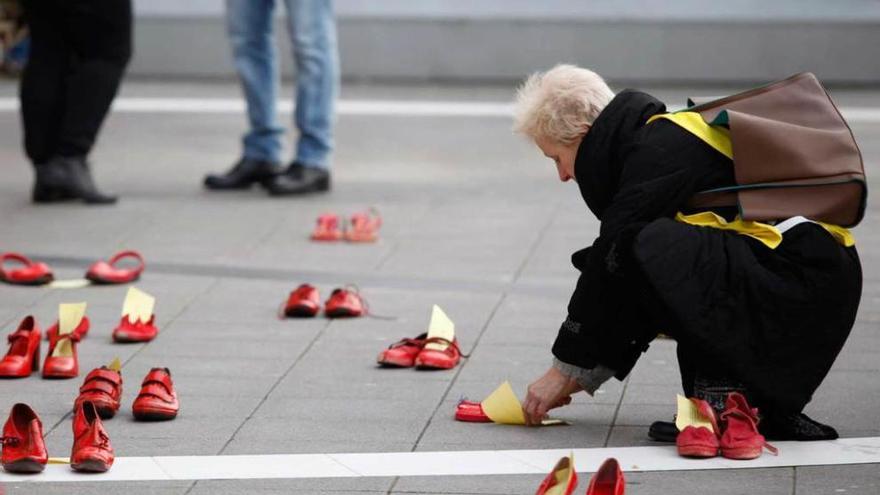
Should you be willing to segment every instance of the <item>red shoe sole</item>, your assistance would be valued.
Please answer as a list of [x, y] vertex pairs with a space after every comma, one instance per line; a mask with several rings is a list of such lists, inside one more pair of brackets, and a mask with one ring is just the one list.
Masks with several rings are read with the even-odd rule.
[[132, 413], [137, 420], [146, 421], [164, 421], [176, 418], [177, 412], [158, 410], [139, 410]]
[[121, 343], [141, 343], [148, 342], [156, 338], [156, 336], [151, 337], [147, 338], [139, 337], [130, 337], [126, 335], [122, 334], [113, 334], [112, 338], [114, 342]]
[[100, 460], [94, 459], [87, 459], [80, 462], [71, 464], [71, 468], [76, 471], [85, 472], [90, 472], [99, 473], [108, 471], [111, 466]]
[[326, 317], [331, 318], [352, 318], [361, 316], [361, 313], [344, 308], [340, 308], [329, 311], [325, 311]]
[[319, 311], [319, 309], [315, 307], [300, 305], [285, 310], [285, 315], [289, 317], [312, 317], [316, 316]]
[[444, 361], [428, 359], [417, 359], [415, 365], [417, 369], [424, 370], [445, 370], [454, 368], [459, 362], [459, 360], [454, 361], [442, 360]]
[[684, 457], [701, 458], [710, 458], [718, 456], [718, 448], [716, 447], [701, 445], [682, 445], [677, 446], [679, 455]]
[[28, 286], [36, 286], [48, 284], [54, 280], [54, 276], [50, 275], [36, 279], [24, 281], [13, 281], [6, 278], [0, 277], [0, 281], [13, 285]]
[[43, 374], [42, 377], [44, 379], [49, 379], [53, 380], [58, 379], [69, 379], [78, 377], [78, 372], [71, 374], [60, 374], [56, 373], [50, 374]]
[[104, 279], [92, 274], [87, 274], [85, 278], [91, 282], [95, 285], [113, 285], [130, 283], [138, 281], [140, 278], [140, 274], [133, 277], [128, 277], [124, 279], [114, 280]]
[[763, 447], [742, 447], [738, 448], [721, 448], [721, 455], [725, 458], [736, 460], [751, 460], [761, 456]]
[[377, 362], [379, 365], [387, 367], [404, 368], [409, 368], [414, 366], [414, 363], [411, 361], [397, 361], [392, 358], [387, 358], [383, 359], [378, 359]]
[[3, 468], [8, 472], [17, 473], [27, 473], [29, 474], [42, 472], [45, 468], [45, 464], [36, 461], [31, 459], [23, 459], [3, 464]]

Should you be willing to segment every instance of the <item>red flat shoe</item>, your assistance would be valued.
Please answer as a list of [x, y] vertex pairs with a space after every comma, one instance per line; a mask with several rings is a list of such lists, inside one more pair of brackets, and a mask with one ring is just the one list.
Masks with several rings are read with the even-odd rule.
[[27, 316], [20, 324], [17, 330], [8, 336], [10, 346], [8, 352], [0, 361], [0, 377], [7, 378], [17, 378], [30, 376], [31, 372], [39, 370], [41, 332], [33, 316]]
[[676, 444], [679, 455], [684, 457], [703, 458], [711, 458], [717, 456], [719, 451], [720, 445], [719, 441], [720, 431], [717, 419], [714, 410], [705, 400], [694, 398], [688, 399], [695, 405], [699, 413], [710, 421], [712, 429], [701, 426], [688, 425], [676, 436]]
[[485, 413], [482, 408], [481, 403], [464, 400], [461, 400], [457, 406], [454, 420], [466, 422], [487, 423], [492, 422], [492, 421]]
[[[15, 285], [44, 285], [55, 279], [49, 266], [41, 262], [34, 262], [28, 258], [18, 253], [5, 253], [0, 256], [0, 281]], [[4, 265], [11, 260], [24, 265], [23, 267], [10, 270], [5, 270]]]
[[158, 329], [154, 323], [155, 319], [155, 315], [151, 315], [149, 321], [145, 322], [138, 320], [134, 322], [130, 321], [129, 316], [123, 316], [118, 326], [113, 330], [112, 335], [113, 340], [118, 343], [138, 343], [151, 341], [158, 335]]
[[[86, 336], [90, 328], [90, 322], [87, 316], [84, 315], [78, 326], [75, 328], [73, 333], [77, 334], [80, 340]], [[51, 341], [58, 337], [59, 323], [57, 320], [53, 325], [48, 328], [46, 332], [46, 340]]]
[[327, 213], [319, 216], [317, 220], [317, 224], [311, 235], [311, 239], [315, 241], [322, 241], [327, 242], [338, 241], [342, 239], [343, 235], [339, 227], [339, 219], [337, 215], [331, 213]]
[[445, 339], [438, 337], [425, 340], [425, 346], [432, 343], [442, 344], [446, 347], [441, 350], [433, 349], [426, 347], [418, 354], [415, 360], [415, 366], [420, 369], [450, 369], [455, 367], [460, 361], [462, 355], [458, 346], [457, 339], [455, 339], [451, 342]]
[[108, 434], [104, 428], [99, 415], [94, 404], [88, 401], [83, 401], [76, 407], [73, 422], [73, 432], [74, 440], [70, 460], [72, 470], [83, 472], [107, 472], [114, 462], [114, 452]]
[[76, 350], [76, 346], [81, 337], [75, 332], [72, 333], [58, 336], [54, 339], [50, 341], [49, 351], [44, 363], [42, 374], [43, 378], [62, 379], [73, 378], [78, 375], [78, 359]]
[[288, 317], [314, 317], [320, 310], [320, 298], [318, 290], [314, 286], [307, 284], [302, 284], [291, 292], [284, 308], [284, 314]]
[[568, 495], [572, 494], [577, 485], [578, 479], [571, 457], [563, 457], [557, 463], [548, 475], [544, 479], [538, 488], [535, 495]]
[[74, 402], [74, 411], [78, 410], [84, 402], [91, 402], [102, 419], [108, 419], [113, 417], [119, 409], [122, 392], [122, 380], [121, 373], [104, 366], [93, 370], [88, 374], [79, 390], [79, 395]]
[[416, 356], [422, 351], [428, 333], [424, 333], [415, 338], [405, 338], [391, 345], [386, 349], [380, 352], [377, 359], [377, 363], [383, 366], [405, 368], [414, 366]]
[[371, 209], [370, 211], [356, 213], [351, 216], [349, 226], [346, 230], [344, 236], [347, 241], [364, 243], [375, 242], [378, 238], [378, 232], [382, 222], [380, 217], [376, 211]]
[[135, 418], [142, 421], [155, 421], [170, 420], [175, 418], [179, 409], [179, 403], [168, 368], [153, 368], [143, 380], [141, 389], [133, 404], [133, 413]]
[[48, 461], [48, 455], [43, 439], [42, 423], [36, 413], [27, 404], [19, 403], [13, 406], [3, 428], [2, 447], [2, 455], [0, 455], [0, 462], [6, 471], [17, 473], [38, 473], [43, 471]]
[[[111, 258], [109, 262], [101, 260], [93, 264], [86, 273], [85, 278], [96, 284], [120, 284], [132, 282], [138, 280], [145, 267], [145, 263], [143, 257], [137, 251], [127, 250], [118, 253]], [[116, 268], [116, 263], [125, 258], [132, 258], [137, 261], [137, 265], [132, 268]]]
[[618, 462], [615, 458], [608, 458], [603, 463], [591, 479], [585, 495], [623, 495], [625, 492], [625, 479]]
[[364, 315], [366, 311], [365, 303], [358, 293], [344, 288], [338, 288], [333, 290], [330, 297], [325, 304], [325, 315], [330, 318], [353, 317], [358, 317]]
[[757, 458], [761, 456], [763, 448], [767, 448], [772, 454], [777, 455], [779, 450], [767, 443], [765, 437], [759, 433], [757, 425], [759, 421], [758, 414], [758, 409], [750, 407], [742, 393], [734, 392], [728, 395], [725, 405], [725, 410], [721, 415], [722, 422], [726, 425], [720, 440], [720, 450], [723, 457], [736, 460], [748, 460]]

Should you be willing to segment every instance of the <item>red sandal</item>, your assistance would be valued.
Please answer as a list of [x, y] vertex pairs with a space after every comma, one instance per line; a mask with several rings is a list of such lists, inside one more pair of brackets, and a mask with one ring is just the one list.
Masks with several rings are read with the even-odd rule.
[[326, 213], [318, 217], [315, 229], [311, 235], [311, 239], [315, 241], [331, 242], [341, 240], [343, 235], [339, 227], [339, 219], [336, 214]]
[[[87, 271], [85, 278], [96, 284], [120, 284], [132, 282], [138, 280], [145, 267], [145, 263], [141, 254], [136, 251], [131, 250], [127, 250], [118, 253], [112, 257], [109, 261], [97, 261]], [[117, 268], [115, 265], [121, 260], [126, 258], [132, 258], [136, 260], [138, 264], [132, 268]]]
[[[16, 253], [5, 253], [0, 256], [0, 281], [15, 285], [42, 285], [47, 284], [54, 280], [54, 276], [49, 266], [41, 262], [35, 262], [20, 254]], [[4, 267], [7, 261], [13, 261], [24, 265], [23, 267], [7, 270]]]
[[378, 238], [378, 232], [382, 222], [381, 218], [376, 210], [372, 209], [368, 211], [356, 213], [352, 215], [349, 223], [349, 228], [347, 228], [344, 235], [346, 240], [350, 242], [367, 243], [376, 242]]

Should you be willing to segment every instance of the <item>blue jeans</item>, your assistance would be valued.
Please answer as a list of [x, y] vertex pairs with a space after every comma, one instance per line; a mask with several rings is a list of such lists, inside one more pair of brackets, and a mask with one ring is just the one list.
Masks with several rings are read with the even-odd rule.
[[[335, 25], [332, 0], [283, 0], [287, 9], [287, 23], [292, 45], [296, 69], [296, 94], [294, 122], [299, 132], [295, 161], [307, 166], [327, 168], [333, 145], [334, 106], [339, 86], [339, 67]], [[234, 63], [241, 81], [247, 104], [250, 130], [243, 138], [244, 156], [248, 158], [280, 162], [284, 128], [278, 124], [276, 105], [279, 83], [279, 67], [273, 33], [273, 17], [276, 0], [227, 0], [227, 28], [233, 51]]]

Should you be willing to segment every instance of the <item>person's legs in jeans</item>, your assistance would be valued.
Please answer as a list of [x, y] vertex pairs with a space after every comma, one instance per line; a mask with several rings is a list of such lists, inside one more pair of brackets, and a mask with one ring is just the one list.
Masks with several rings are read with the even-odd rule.
[[276, 114], [276, 102], [278, 90], [278, 64], [273, 36], [273, 14], [276, 0], [227, 0], [227, 23], [228, 33], [232, 47], [234, 63], [240, 79], [247, 104], [250, 131], [243, 138], [244, 158], [274, 162], [280, 161], [281, 139], [284, 129], [278, 125]]
[[296, 66], [296, 93], [295, 124], [299, 132], [295, 162], [305, 166], [328, 169], [333, 144], [334, 107], [339, 85], [339, 67], [336, 28], [333, 10], [333, 2], [329, 0], [285, 0], [288, 12], [288, 24]]

